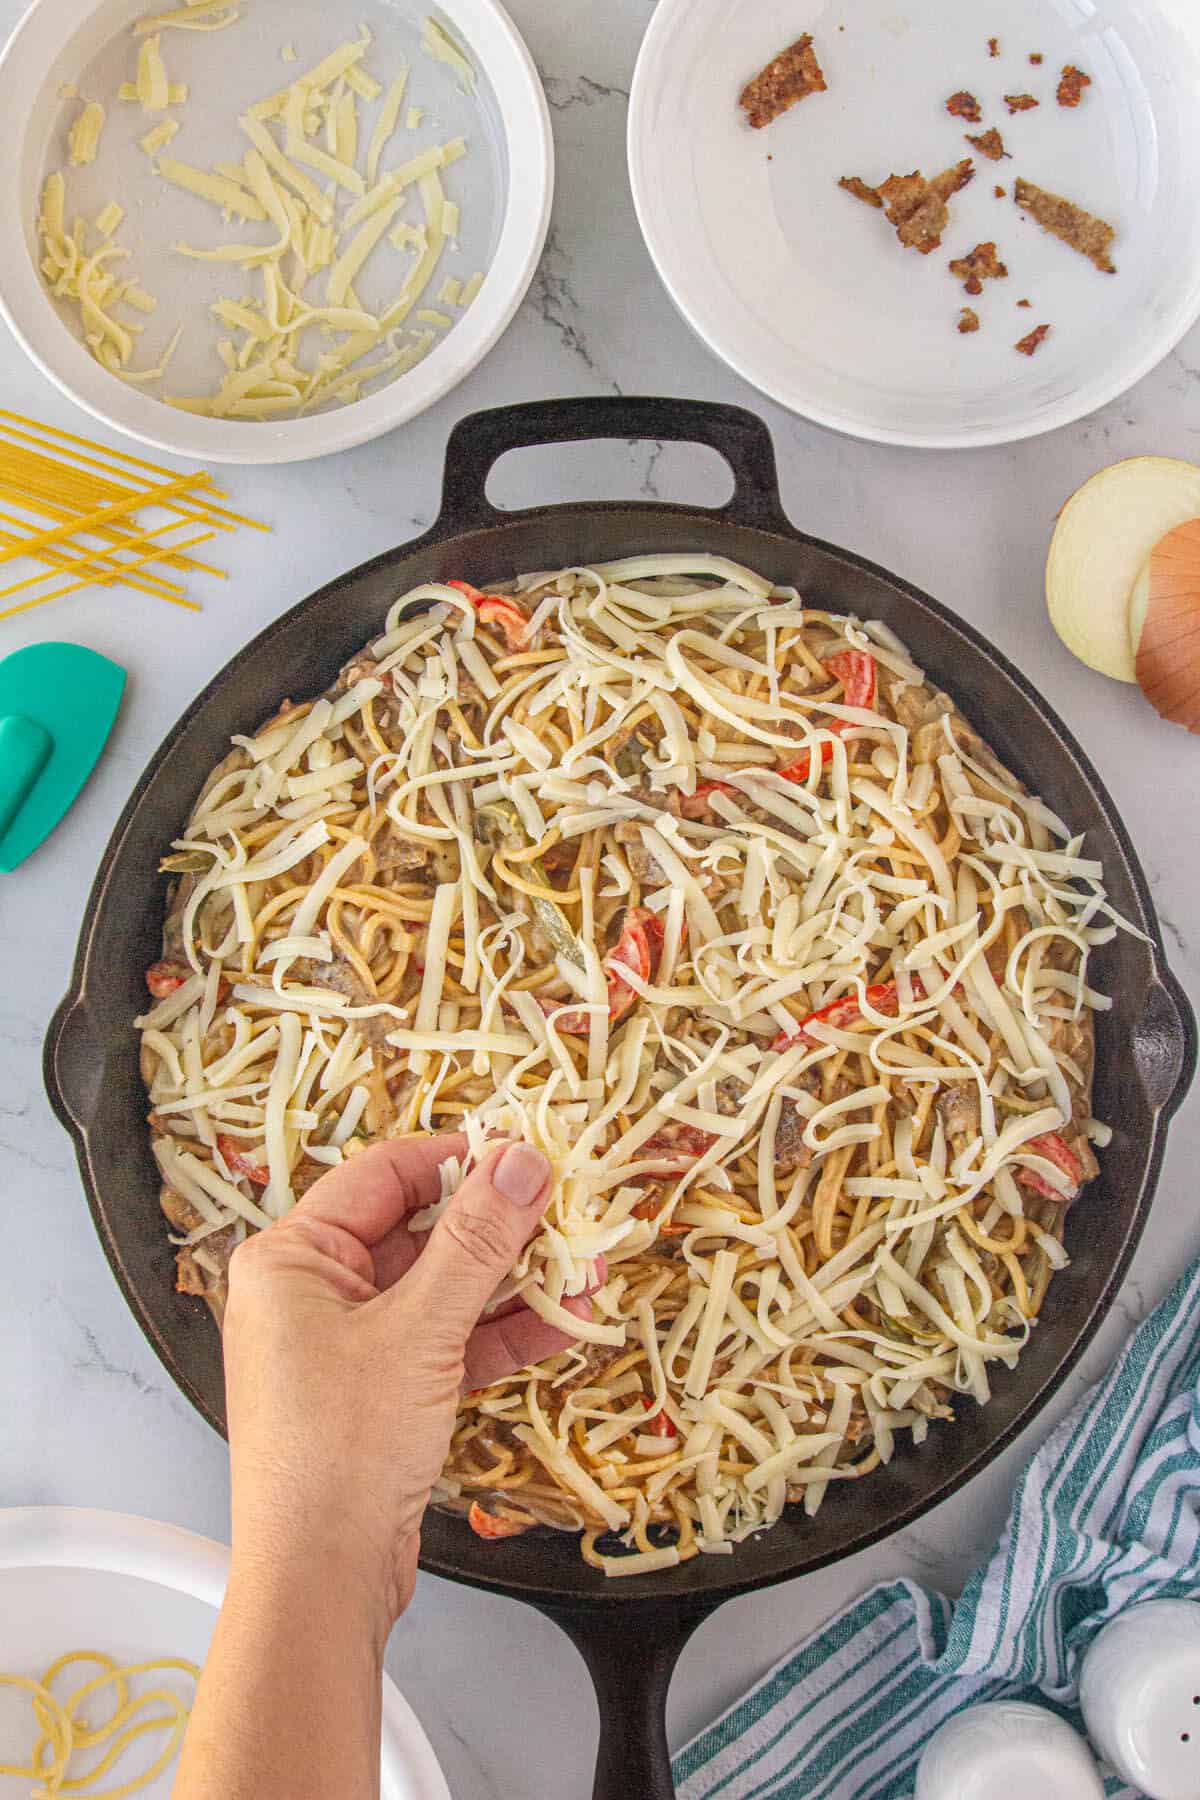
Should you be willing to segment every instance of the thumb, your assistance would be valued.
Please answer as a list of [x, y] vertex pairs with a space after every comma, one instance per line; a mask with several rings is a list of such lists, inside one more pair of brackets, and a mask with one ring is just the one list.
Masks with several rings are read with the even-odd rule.
[[405, 1286], [415, 1283], [426, 1291], [430, 1329], [463, 1344], [494, 1292], [540, 1224], [552, 1180], [552, 1166], [543, 1152], [524, 1142], [497, 1146], [451, 1198]]

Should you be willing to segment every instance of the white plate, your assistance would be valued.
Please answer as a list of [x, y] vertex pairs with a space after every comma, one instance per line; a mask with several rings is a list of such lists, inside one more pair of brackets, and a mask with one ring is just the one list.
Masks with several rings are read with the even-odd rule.
[[[170, 1526], [119, 1514], [62, 1508], [0, 1509], [0, 1672], [36, 1677], [68, 1649], [101, 1649], [125, 1663], [175, 1655], [201, 1664], [207, 1652], [228, 1573], [228, 1551], [217, 1543]], [[450, 1800], [450, 1792], [419, 1722], [393, 1683], [385, 1676], [383, 1698], [382, 1800]], [[21, 1755], [30, 1747], [28, 1700], [0, 1689], [0, 1762], [11, 1748]], [[0, 1800], [28, 1800], [29, 1782], [0, 1776]], [[143, 1791], [148, 1800], [170, 1800], [171, 1771]], [[190, 1685], [180, 1676], [181, 1693]]]
[[[401, 122], [379, 165], [383, 173], [432, 143], [465, 135], [469, 153], [444, 173], [445, 190], [462, 208], [459, 246], [445, 251], [421, 304], [434, 309], [442, 278], [487, 271], [477, 298], [416, 367], [358, 402], [294, 421], [220, 421], [182, 413], [108, 373], [87, 352], [72, 314], [50, 298], [37, 269], [37, 219], [45, 173], [63, 167], [67, 178], [67, 218], [94, 216], [112, 198], [127, 209], [117, 240], [133, 252], [123, 271], [136, 273], [160, 302], [134, 352], [134, 366], [152, 367], [180, 321], [186, 334], [164, 384], [168, 393], [211, 393], [223, 374], [214, 352], [222, 332], [205, 308], [219, 294], [237, 298], [258, 285], [235, 266], [188, 261], [170, 249], [178, 238], [205, 247], [231, 238], [214, 207], [161, 181], [138, 142], [155, 119], [115, 97], [115, 88], [134, 75], [138, 42], [129, 23], [152, 8], [149, 0], [101, 0], [87, 9], [74, 0], [36, 0], [0, 57], [0, 115], [13, 123], [0, 168], [0, 309], [28, 353], [59, 387], [96, 417], [154, 446], [209, 462], [284, 462], [338, 451], [382, 434], [428, 408], [474, 368], [506, 328], [528, 288], [544, 243], [553, 189], [553, 146], [545, 95], [525, 44], [497, 0], [365, 0], [351, 12], [312, 0], [252, 0], [237, 23], [220, 32], [163, 31], [162, 50], [171, 79], [188, 82], [189, 100], [167, 114], [182, 127], [165, 154], [204, 167], [239, 157], [246, 146], [236, 120], [247, 105], [285, 85], [367, 24], [375, 39], [364, 63], [386, 87], [403, 60], [411, 69]], [[61, 87], [74, 83], [83, 97], [101, 99], [108, 113], [96, 164], [81, 170], [67, 166], [66, 137], [81, 101], [62, 98]], [[453, 71], [420, 50], [421, 22], [431, 10], [465, 46], [476, 73], [476, 94], [464, 96]], [[377, 308], [396, 296], [409, 265], [407, 256], [384, 242], [363, 271], [362, 299]], [[376, 113], [378, 102], [363, 104], [360, 155]], [[417, 130], [405, 129], [410, 102], [427, 114]], [[415, 196], [402, 218], [421, 217]], [[292, 63], [280, 58], [288, 43], [298, 52]]]
[[[669, 293], [699, 336], [740, 375], [795, 412], [858, 437], [913, 446], [952, 447], [1007, 442], [1067, 424], [1120, 394], [1166, 355], [1200, 313], [1200, 0], [832, 0], [659, 0], [640, 55], [632, 91], [628, 148], [633, 193], [643, 233]], [[942, 248], [925, 257], [901, 246], [883, 216], [836, 187], [844, 173], [877, 183], [893, 171], [933, 173], [971, 153], [962, 133], [997, 125], [1014, 160], [994, 164], [978, 157], [976, 179], [954, 199]], [[750, 129], [736, 101], [744, 83], [803, 31], [810, 31], [829, 85], [762, 130]], [[1010, 198], [1015, 173], [1081, 204], [1116, 226], [1116, 276], [1104, 275], [1021, 213]], [[981, 240], [995, 240], [1011, 274], [970, 302], [945, 265]], [[1059, 108], [1053, 93], [1066, 62], [1082, 67], [1094, 80], [1076, 111]], [[945, 112], [945, 99], [964, 87], [984, 103], [984, 126], [971, 126]], [[1044, 321], [1052, 333], [1031, 359], [1015, 352], [1017, 338]], [[1009, 117], [1001, 96], [1025, 91], [1041, 97], [1039, 109]], [[983, 329], [960, 337], [955, 322], [963, 303], [977, 308]], [[1000, 38], [1001, 57], [989, 58], [987, 37]]]

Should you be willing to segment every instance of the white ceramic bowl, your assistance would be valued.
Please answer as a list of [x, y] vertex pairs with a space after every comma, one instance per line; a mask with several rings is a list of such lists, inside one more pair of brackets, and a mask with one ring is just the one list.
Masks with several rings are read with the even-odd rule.
[[[633, 78], [627, 145], [633, 196], [647, 245], [673, 302], [704, 343], [742, 377], [794, 412], [852, 435], [891, 444], [949, 448], [1010, 442], [1067, 424], [1119, 395], [1167, 354], [1200, 314], [1200, 4], [1193, 0], [996, 0], [985, 6], [954, 0], [853, 0], [658, 0]], [[927, 256], [901, 248], [882, 214], [838, 189], [842, 174], [878, 183], [891, 171], [935, 173], [971, 153], [963, 131], [980, 129], [946, 114], [945, 99], [962, 87], [981, 99], [986, 126], [998, 126], [1013, 160], [978, 163], [974, 181], [952, 200], [942, 247]], [[828, 84], [762, 130], [750, 129], [737, 103], [741, 86], [803, 32], [811, 32]], [[1015, 174], [1078, 202], [1116, 226], [1113, 277], [1041, 231], [1010, 197]], [[1010, 272], [971, 301], [983, 324], [970, 336], [955, 329], [966, 296], [946, 262], [991, 239]], [[1054, 87], [1066, 62], [1089, 72], [1093, 82], [1076, 111], [1057, 106]], [[1052, 330], [1034, 356], [1016, 353], [1016, 342], [1041, 322]], [[1033, 91], [1039, 107], [1008, 117], [1003, 94]], [[1002, 54], [989, 57], [988, 35], [997, 34]]]
[[[438, 0], [434, 12], [465, 46], [478, 76], [478, 100], [471, 103], [468, 157], [451, 171], [457, 183], [479, 180], [497, 216], [483, 222], [478, 263], [487, 276], [474, 302], [417, 367], [352, 405], [306, 417], [265, 422], [215, 420], [178, 411], [114, 377], [94, 360], [47, 293], [37, 269], [36, 223], [44, 174], [61, 161], [63, 86], [111, 63], [121, 43], [124, 73], [132, 76], [130, 22], [152, 9], [148, 0], [102, 0], [83, 8], [74, 0], [35, 0], [0, 57], [0, 116], [11, 123], [0, 168], [0, 310], [30, 357], [68, 396], [102, 422], [156, 447], [208, 463], [279, 463], [309, 458], [352, 447], [401, 425], [440, 399], [477, 365], [511, 321], [531, 281], [544, 243], [553, 192], [553, 142], [545, 96], [529, 52], [498, 0]], [[239, 23], [219, 34], [163, 33], [168, 70], [188, 75], [193, 57], [225, 57], [229, 88], [254, 76], [248, 99], [271, 92], [290, 78], [278, 54], [288, 38], [318, 46], [313, 61], [356, 32], [360, 16], [377, 25], [379, 77], [391, 74], [384, 35], [401, 33], [412, 69], [408, 98], [429, 107], [428, 91], [441, 92], [435, 108], [447, 138], [462, 127], [452, 74], [415, 51], [421, 20], [432, 8], [423, 0], [366, 0], [365, 10], [345, 12], [311, 0], [256, 0]], [[186, 320], [190, 283], [202, 287], [212, 266], [167, 256], [160, 267], [131, 264], [161, 301], [155, 319]], [[238, 154], [235, 114], [195, 150], [203, 89], [193, 80], [189, 103], [171, 113], [184, 123], [171, 155], [207, 163]], [[156, 179], [131, 136], [155, 121], [113, 120], [136, 109], [113, 102], [105, 134], [125, 132], [121, 175], [136, 198]], [[212, 208], [167, 189], [162, 204], [215, 242]], [[75, 177], [93, 182], [105, 167], [105, 140], [93, 170], [68, 171], [68, 221]], [[235, 296], [249, 284], [232, 270], [225, 290]], [[123, 198], [122, 187], [107, 176], [106, 198]], [[436, 275], [423, 304], [433, 307]]]
[[[226, 1547], [178, 1528], [130, 1516], [68, 1508], [0, 1509], [0, 1672], [37, 1676], [68, 1649], [98, 1648], [124, 1662], [175, 1655], [201, 1664], [207, 1653], [229, 1570]], [[450, 1792], [419, 1722], [393, 1683], [384, 1677], [381, 1800], [450, 1800]], [[8, 1749], [26, 1750], [28, 1702], [9, 1691], [0, 1689], [0, 1761]], [[0, 1800], [27, 1800], [29, 1782], [0, 1776]], [[166, 1772], [144, 1791], [147, 1800], [169, 1800], [172, 1771]]]

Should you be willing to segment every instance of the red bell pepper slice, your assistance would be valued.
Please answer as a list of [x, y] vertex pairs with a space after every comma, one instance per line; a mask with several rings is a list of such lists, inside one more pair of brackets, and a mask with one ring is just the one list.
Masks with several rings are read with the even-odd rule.
[[590, 1027], [590, 1013], [580, 1010], [561, 1010], [565, 1004], [561, 1001], [550, 999], [538, 994], [535, 999], [539, 1007], [548, 1018], [558, 1015], [554, 1020], [554, 1026], [557, 1031], [573, 1035], [588, 1035]]
[[[825, 662], [824, 666], [843, 686], [843, 703], [848, 706], [871, 708], [874, 704], [876, 692], [876, 662], [870, 654], [855, 649], [837, 652]], [[806, 749], [796, 761], [777, 771], [781, 778], [798, 783], [807, 780], [811, 766], [811, 753]], [[853, 727], [847, 721], [833, 720], [827, 728], [836, 735], [842, 735]], [[819, 752], [822, 765], [831, 760], [833, 752], [832, 743], [827, 739], [822, 741]]]
[[1057, 1188], [1034, 1170], [1022, 1167], [1015, 1173], [1018, 1183], [1057, 1203], [1068, 1204], [1077, 1197], [1081, 1187], [1082, 1165], [1065, 1141], [1057, 1132], [1043, 1134], [1028, 1141], [1024, 1148], [1050, 1161], [1062, 1172], [1070, 1184], [1068, 1192]]
[[[863, 1017], [863, 1011], [856, 994], [842, 996], [810, 1014], [798, 1023], [794, 1031], [783, 1031], [773, 1040], [771, 1048], [778, 1051], [791, 1047], [809, 1035], [808, 1027], [816, 1023], [824, 1023], [838, 1029], [848, 1029]], [[899, 1012], [898, 983], [891, 981], [867, 986], [866, 1001], [874, 1011], [893, 1017]], [[925, 990], [920, 977], [914, 975], [911, 980], [913, 996], [918, 999], [924, 998]]]
[[[650, 956], [652, 973], [657, 971], [660, 964], [665, 941], [665, 926], [661, 917], [647, 908], [635, 909], [645, 935]], [[683, 934], [686, 935], [686, 923]]]
[[[806, 749], [798, 759], [777, 771], [781, 778], [791, 782], [802, 783], [807, 780], [811, 765], [811, 752]], [[833, 751], [832, 743], [827, 739], [822, 741], [819, 747], [819, 755], [822, 766], [832, 759]], [[836, 723], [829, 728], [836, 729]]]
[[646, 1430], [649, 1434], [666, 1439], [674, 1439], [677, 1435], [675, 1425], [663, 1409], [653, 1411], [654, 1405], [653, 1397], [642, 1395], [642, 1406], [648, 1411], [652, 1411], [652, 1415], [645, 1423]]
[[179, 990], [192, 972], [168, 961], [158, 961], [146, 970], [145, 979], [147, 988], [152, 997], [160, 1000]]
[[[666, 931], [660, 919], [648, 907], [627, 908], [620, 937], [606, 961], [609, 1016], [612, 1021], [624, 1018], [638, 997], [634, 988], [622, 978], [620, 971], [624, 968], [631, 970], [641, 979], [649, 981], [659, 965]], [[558, 1031], [585, 1036], [589, 1029], [590, 1014], [581, 1010], [563, 1012], [555, 1023]], [[562, 1004], [539, 995], [536, 1002], [548, 1016], [558, 1010]]]
[[[629, 968], [643, 980], [650, 980], [652, 967], [650, 939], [646, 921], [655, 917], [647, 908], [629, 908], [625, 915], [619, 940], [607, 960], [607, 972], [609, 1011], [611, 1020], [621, 1019], [630, 1009], [638, 997], [634, 988], [622, 979], [620, 969]], [[655, 918], [654, 922], [660, 933], [662, 929]], [[661, 954], [661, 936], [657, 948]]]
[[[631, 1210], [631, 1216], [644, 1221], [652, 1221], [658, 1218], [665, 1203], [666, 1195], [658, 1194], [637, 1202]], [[660, 1238], [684, 1236], [694, 1228], [689, 1225], [670, 1222], [661, 1226], [658, 1234]], [[690, 1163], [682, 1162], [681, 1166], [668, 1172], [674, 1174], [685, 1174]]]
[[531, 1528], [533, 1522], [509, 1513], [494, 1514], [486, 1512], [477, 1502], [473, 1502], [468, 1513], [468, 1523], [475, 1534], [484, 1539], [492, 1540], [506, 1538], [522, 1534]]
[[839, 652], [827, 660], [824, 665], [844, 686], [843, 705], [869, 709], [873, 706], [876, 692], [876, 661], [869, 653], [853, 649]]
[[[146, 971], [145, 978], [148, 990], [155, 999], [164, 999], [181, 988], [194, 972], [190, 967], [164, 960], [151, 965]], [[227, 999], [231, 991], [231, 983], [222, 975], [218, 980], [217, 999], [222, 1003]]]
[[463, 593], [475, 607], [482, 623], [499, 625], [508, 648], [511, 652], [521, 649], [525, 643], [528, 620], [521, 608], [510, 597], [485, 594], [465, 581], [451, 580], [445, 584]]
[[223, 1135], [217, 1135], [217, 1147], [226, 1164], [235, 1175], [247, 1178], [253, 1185], [264, 1187], [269, 1183], [270, 1177], [269, 1169], [254, 1162], [241, 1147], [237, 1139]]

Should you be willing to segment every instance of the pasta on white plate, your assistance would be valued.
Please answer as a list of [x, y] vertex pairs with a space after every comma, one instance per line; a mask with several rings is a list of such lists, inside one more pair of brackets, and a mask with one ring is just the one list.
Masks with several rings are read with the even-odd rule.
[[[165, 1657], [123, 1664], [100, 1650], [76, 1650], [60, 1655], [40, 1677], [0, 1673], [0, 1687], [28, 1696], [34, 1741], [26, 1759], [18, 1763], [0, 1760], [0, 1778], [30, 1779], [32, 1800], [51, 1800], [54, 1795], [71, 1795], [83, 1800], [123, 1800], [146, 1789], [170, 1768], [179, 1752], [191, 1713], [190, 1694], [201, 1673], [196, 1664], [183, 1658]], [[100, 1670], [65, 1697], [55, 1690], [66, 1671], [80, 1665]], [[181, 1674], [188, 1679], [187, 1699], [177, 1691]], [[105, 1717], [96, 1724], [96, 1707]]]
[[[1109, 1003], [1089, 983], [1090, 954], [1122, 928], [1080, 837], [1013, 777], [885, 626], [827, 612], [719, 556], [671, 554], [525, 576], [484, 593], [464, 582], [427, 583], [396, 600], [378, 637], [319, 699], [284, 707], [215, 769], [163, 868], [176, 879], [149, 1011], [138, 1021], [164, 1209], [176, 1232], [180, 1288], [222, 1308], [228, 1259], [240, 1238], [285, 1213], [320, 1174], [381, 1136], [464, 1129], [471, 1149], [446, 1167], [446, 1195], [491, 1137], [522, 1137], [548, 1152], [557, 1176], [542, 1228], [495, 1298], [518, 1297], [576, 1340], [572, 1350], [464, 1399], [437, 1498], [491, 1538], [546, 1524], [581, 1533], [582, 1555], [611, 1574], [653, 1571], [733, 1544], [889, 1461], [899, 1432], [919, 1442], [961, 1395], [986, 1404], [994, 1365], [1014, 1366], [1064, 1256], [1063, 1221], [1108, 1133], [1091, 1115], [1092, 1014]], [[579, 1320], [561, 1303], [590, 1289], [592, 1318]]]

